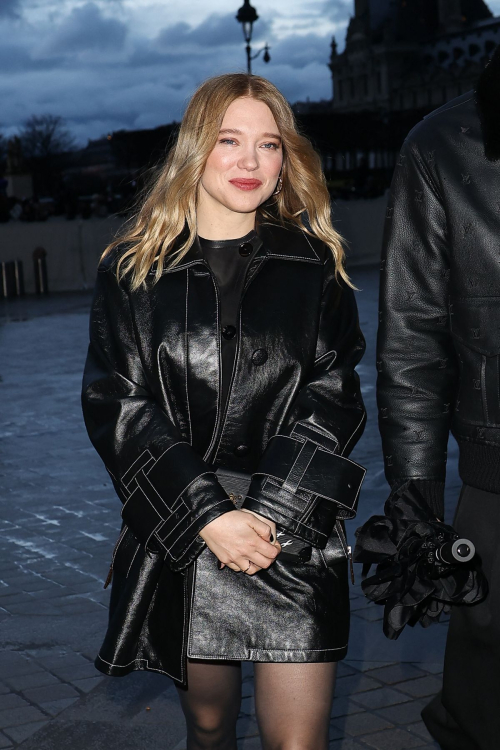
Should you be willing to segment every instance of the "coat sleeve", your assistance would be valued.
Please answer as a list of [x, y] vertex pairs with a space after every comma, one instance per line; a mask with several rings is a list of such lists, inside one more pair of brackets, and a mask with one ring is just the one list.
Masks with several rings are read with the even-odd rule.
[[255, 473], [243, 506], [273, 520], [294, 535], [319, 548], [324, 548], [337, 518], [350, 518], [355, 516], [357, 500], [365, 470], [347, 457], [363, 431], [366, 419], [356, 367], [364, 352], [365, 343], [359, 327], [356, 303], [353, 290], [336, 279], [333, 257], [329, 254], [324, 273], [315, 360], [309, 376], [292, 403], [282, 428], [270, 441]]
[[108, 265], [99, 269], [90, 322], [90, 342], [83, 380], [82, 403], [85, 422], [90, 439], [105, 464], [123, 505], [122, 517], [135, 536], [149, 551], [163, 552], [172, 569], [179, 570], [187, 566], [205, 547], [198, 533], [208, 523], [234, 507], [208, 466], [182, 437], [172, 409], [169, 414], [161, 408], [149, 389], [136, 341], [128, 293], [118, 281], [113, 267]]
[[443, 518], [447, 443], [457, 380], [457, 364], [449, 327], [449, 287], [450, 267], [446, 216], [438, 182], [433, 173], [433, 153], [423, 154], [411, 134], [403, 147], [393, 180], [387, 213], [382, 263], [380, 303], [380, 320], [377, 351], [379, 424], [383, 443], [386, 477], [394, 490], [411, 478], [416, 481], [429, 506], [438, 517]]

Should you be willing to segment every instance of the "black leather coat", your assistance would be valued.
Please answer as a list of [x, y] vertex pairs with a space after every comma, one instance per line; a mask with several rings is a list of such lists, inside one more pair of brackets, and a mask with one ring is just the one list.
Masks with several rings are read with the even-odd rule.
[[336, 280], [331, 252], [320, 242], [296, 230], [267, 225], [259, 229], [262, 244], [249, 269], [240, 310], [238, 351], [227, 408], [221, 411], [220, 396], [221, 371], [218, 288], [197, 242], [175, 268], [165, 270], [159, 282], [131, 292], [126, 281], [117, 283], [114, 257], [107, 258], [99, 270], [90, 328], [90, 344], [83, 385], [83, 411], [89, 435], [110, 474], [123, 505], [122, 514], [125, 525], [114, 555], [114, 576], [108, 634], [96, 664], [104, 673], [120, 675], [137, 668], [165, 672], [182, 683], [185, 679], [185, 644], [189, 615], [189, 566], [205, 546], [198, 533], [208, 522], [235, 508], [212, 472], [215, 465], [255, 474], [246, 504], [318, 548], [325, 548], [337, 518], [353, 516], [360, 485], [360, 468], [345, 458], [363, 431], [365, 416], [355, 366], [365, 351], [352, 290]]
[[442, 518], [447, 444], [450, 427], [460, 446], [460, 476], [465, 483], [489, 491], [500, 493], [500, 193], [500, 107], [500, 58], [498, 52], [493, 64], [484, 72], [477, 90], [461, 96], [428, 116], [408, 135], [397, 164], [387, 212], [382, 268], [378, 357], [379, 424], [383, 440], [387, 480], [394, 486], [402, 484], [408, 478], [418, 478], [430, 507]]

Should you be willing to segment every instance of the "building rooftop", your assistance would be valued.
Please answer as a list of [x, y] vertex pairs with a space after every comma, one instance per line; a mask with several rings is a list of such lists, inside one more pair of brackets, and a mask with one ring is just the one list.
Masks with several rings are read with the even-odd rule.
[[[416, 42], [437, 36], [449, 30], [443, 20], [443, 10], [439, 6], [439, 0], [369, 0], [362, 0], [356, 4], [356, 16], [351, 21], [348, 36], [363, 27], [364, 33], [368, 32], [372, 43], [378, 43], [390, 37], [394, 41]], [[493, 14], [484, 0], [452, 0], [448, 3], [450, 20], [454, 21], [454, 31], [465, 30], [478, 23], [488, 23]]]

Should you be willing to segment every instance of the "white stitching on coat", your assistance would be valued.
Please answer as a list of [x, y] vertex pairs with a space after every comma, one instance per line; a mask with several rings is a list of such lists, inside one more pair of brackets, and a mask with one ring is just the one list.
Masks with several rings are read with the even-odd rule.
[[305, 230], [301, 230], [302, 234], [306, 240], [310, 247], [312, 251], [316, 257], [318, 261], [320, 260], [319, 256], [314, 249], [307, 235], [304, 231]]
[[[148, 484], [159, 499], [164, 507], [165, 507], [170, 514], [174, 513], [175, 501], [172, 507], [168, 506], [166, 502], [158, 492], [153, 484], [147, 475], [143, 472], [144, 479]], [[163, 519], [164, 521], [167, 519]]]
[[130, 497], [127, 501], [122, 507], [121, 515], [123, 519], [123, 514], [127, 505], [132, 499], [137, 492], [140, 492], [141, 494], [146, 500], [154, 511], [156, 515], [160, 517], [162, 523], [164, 520], [159, 513], [142, 488], [138, 485], [132, 493]]
[[[203, 513], [195, 518], [193, 520], [181, 533], [179, 537], [175, 541], [171, 548], [167, 549], [167, 553], [171, 556], [173, 560], [180, 560], [186, 554], [183, 551], [179, 558], [174, 556], [171, 551], [176, 542], [179, 542], [182, 538], [196, 522], [198, 522], [206, 513], [219, 505], [228, 501], [228, 498], [223, 498], [225, 499], [220, 500], [206, 508], [203, 509]], [[173, 528], [171, 533], [175, 530], [181, 521]], [[184, 517], [182, 520], [186, 519]]]
[[190, 406], [189, 401], [188, 378], [188, 355], [189, 347], [188, 324], [188, 310], [189, 288], [189, 269], [186, 269], [186, 294], [185, 317], [185, 376], [186, 398], [188, 418], [189, 436], [189, 441], [192, 446], [193, 436], [191, 420]]
[[[346, 505], [339, 500], [336, 499], [322, 493], [311, 490], [306, 487], [299, 487], [299, 489], [310, 494], [327, 500], [347, 510], [352, 512], [352, 508]], [[280, 477], [267, 473], [257, 472], [252, 476], [261, 476], [275, 480], [278, 484], [278, 489], [281, 489], [284, 480]], [[345, 460], [349, 461], [364, 471], [363, 478], [366, 473], [366, 469], [344, 457], [341, 457]], [[332, 454], [328, 451], [322, 451], [335, 456], [339, 457], [339, 454]], [[289, 493], [293, 495], [297, 493]], [[356, 496], [358, 496], [359, 490]]]
[[149, 459], [137, 470], [140, 471], [147, 464], [150, 459], [154, 460], [152, 455], [150, 451], [146, 448], [132, 463], [127, 470], [123, 473], [121, 483], [127, 488], [133, 480], [138, 472], [135, 473], [130, 479], [126, 479], [127, 475], [131, 472], [136, 464], [143, 459], [146, 454], [149, 455]]
[[338, 355], [337, 351], [334, 349], [330, 350], [319, 357], [314, 361], [313, 366], [316, 366], [321, 360], [330, 355], [333, 353], [335, 356], [334, 362], [335, 362]]
[[163, 452], [156, 460], [154, 464], [148, 471], [148, 473], [155, 467], [158, 462], [162, 459], [164, 455], [177, 445], [182, 444], [184, 444], [190, 446], [188, 442], [184, 440], [179, 440], [171, 445], [167, 448]]
[[[208, 470], [198, 475], [193, 479], [189, 483], [176, 497], [172, 504], [172, 508], [174, 508], [177, 502], [182, 496], [191, 486], [195, 481], [204, 476], [211, 475], [216, 476], [214, 471]], [[163, 500], [161, 501], [165, 504]], [[168, 519], [163, 519], [166, 520]]]
[[146, 663], [146, 671], [154, 671], [159, 673], [164, 674], [175, 680], [179, 680], [171, 675], [171, 674], [163, 670], [153, 668], [149, 666], [149, 660], [142, 658], [137, 658], [124, 665], [116, 663], [111, 663], [107, 661], [98, 653], [98, 659], [104, 663], [112, 667], [116, 667], [122, 669], [126, 668], [133, 664], [142, 663]]
[[216, 281], [210, 270], [209, 272], [215, 290], [217, 303], [216, 308], [216, 316], [217, 344], [219, 368], [219, 376], [217, 386], [216, 417], [214, 429], [209, 446], [203, 458], [204, 462], [207, 460], [213, 448], [219, 427], [220, 405], [220, 401], [222, 381], [222, 359], [220, 339], [220, 323], [219, 316], [220, 296]]
[[[238, 364], [241, 351], [242, 339], [242, 315], [241, 302], [240, 300], [239, 313], [239, 332], [236, 351], [234, 359], [229, 387], [226, 399], [225, 414], [226, 420], [229, 410], [229, 405]], [[214, 443], [214, 456], [217, 456], [218, 451], [219, 451], [224, 429], [226, 422], [224, 421], [219, 432], [219, 439], [216, 447]]]
[[339, 441], [333, 434], [325, 432], [320, 429], [305, 422], [298, 421], [294, 425], [291, 436], [296, 435], [296, 439], [301, 441], [300, 438], [304, 440], [309, 440], [314, 443], [318, 445], [319, 449], [330, 453], [334, 454], [322, 445], [317, 443], [311, 438], [307, 437], [303, 437], [297, 432], [295, 432], [296, 427], [299, 425], [303, 427], [308, 430], [315, 432], [321, 436], [336, 443], [337, 448], [339, 445]]
[[[267, 654], [276, 652], [279, 653], [320, 653], [346, 649], [348, 644], [343, 645], [345, 646], [325, 649], [278, 649], [274, 648], [270, 649], [260, 648], [245, 648], [246, 652]], [[228, 658], [227, 655], [219, 654], [204, 655], [200, 654], [194, 655], [190, 653], [189, 658], [209, 659], [234, 660], [234, 657]], [[260, 663], [259, 661], [250, 657], [239, 657], [238, 661], [250, 661]], [[287, 662], [278, 662], [282, 664]]]
[[127, 579], [129, 575], [131, 570], [131, 569], [136, 557], [141, 545], [138, 543], [135, 551], [129, 566], [126, 576]]

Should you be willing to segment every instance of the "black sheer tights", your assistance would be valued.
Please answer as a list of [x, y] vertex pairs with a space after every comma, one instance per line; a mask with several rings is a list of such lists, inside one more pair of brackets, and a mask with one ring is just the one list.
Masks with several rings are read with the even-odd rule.
[[[328, 746], [328, 728], [335, 683], [336, 663], [254, 663], [256, 712], [263, 750], [326, 750]], [[178, 689], [187, 725], [187, 750], [236, 750], [236, 724], [241, 702], [241, 671], [238, 662], [188, 661], [188, 690]]]
[[241, 702], [241, 667], [239, 662], [223, 662], [196, 660], [188, 660], [188, 689], [179, 688], [178, 691], [187, 726], [187, 750], [236, 750], [236, 724]]
[[263, 750], [326, 750], [328, 746], [328, 737], [329, 723], [335, 685], [336, 663], [254, 663], [256, 714], [262, 741]]

